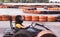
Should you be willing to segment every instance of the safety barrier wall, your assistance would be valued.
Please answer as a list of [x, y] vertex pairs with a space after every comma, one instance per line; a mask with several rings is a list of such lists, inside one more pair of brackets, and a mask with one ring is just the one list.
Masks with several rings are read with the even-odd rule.
[[42, 10], [44, 11], [38, 10], [31, 10], [23, 9], [23, 12], [26, 13], [38, 14], [60, 14], [60, 10], [49, 10], [47, 11], [45, 10], [46, 11]]
[[[22, 15], [24, 21], [33, 21], [44, 22], [60, 22], [60, 16], [32, 16]], [[0, 17], [0, 21], [9, 21], [8, 15], [1, 15]], [[17, 16], [12, 16], [12, 21], [15, 21], [15, 17]]]

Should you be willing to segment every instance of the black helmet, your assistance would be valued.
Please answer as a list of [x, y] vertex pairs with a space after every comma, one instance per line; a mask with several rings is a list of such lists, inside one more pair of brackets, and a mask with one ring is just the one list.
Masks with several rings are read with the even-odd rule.
[[15, 21], [16, 24], [22, 24], [23, 23], [23, 19], [21, 15], [17, 15]]

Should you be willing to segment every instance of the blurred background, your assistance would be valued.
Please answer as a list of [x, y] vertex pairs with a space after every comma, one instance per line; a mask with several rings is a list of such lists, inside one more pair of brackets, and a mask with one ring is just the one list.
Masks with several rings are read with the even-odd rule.
[[0, 3], [4, 3], [2, 2], [9, 3], [13, 3], [11, 2], [16, 3], [60, 3], [60, 0], [0, 0]]

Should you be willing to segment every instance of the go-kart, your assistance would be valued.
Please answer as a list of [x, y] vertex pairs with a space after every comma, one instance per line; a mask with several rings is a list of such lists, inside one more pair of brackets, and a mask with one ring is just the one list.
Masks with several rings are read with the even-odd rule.
[[[33, 21], [32, 24], [27, 27], [23, 28], [22, 22], [23, 24], [22, 16], [18, 15], [17, 15], [15, 21], [15, 28], [14, 26], [13, 28], [12, 21], [12, 17], [10, 15], [9, 17], [11, 29], [7, 30], [3, 36], [4, 37], [57, 37], [52, 31], [43, 25], [36, 23], [34, 25]], [[34, 27], [37, 26], [45, 28], [43, 29], [39, 29]], [[16, 26], [18, 23], [20, 25]], [[22, 27], [18, 27], [21, 25], [22, 25]], [[44, 29], [45, 29], [45, 30], [44, 31]]]

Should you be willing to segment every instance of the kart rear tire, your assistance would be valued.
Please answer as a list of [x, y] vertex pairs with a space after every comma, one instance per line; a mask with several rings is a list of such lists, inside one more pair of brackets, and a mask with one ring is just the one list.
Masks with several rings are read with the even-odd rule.
[[53, 32], [48, 30], [46, 30], [39, 32], [37, 35], [37, 37], [47, 37], [48, 36], [49, 37], [54, 36], [52, 37], [57, 37]]
[[19, 31], [11, 37], [18, 37], [16, 36], [21, 37], [32, 37], [32, 36], [29, 32], [25, 30], [20, 30], [22, 31]]

